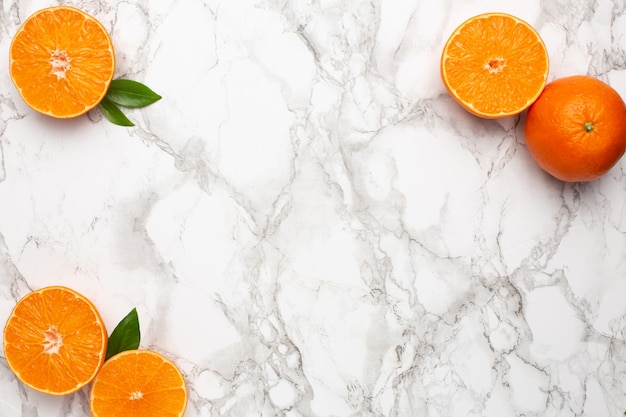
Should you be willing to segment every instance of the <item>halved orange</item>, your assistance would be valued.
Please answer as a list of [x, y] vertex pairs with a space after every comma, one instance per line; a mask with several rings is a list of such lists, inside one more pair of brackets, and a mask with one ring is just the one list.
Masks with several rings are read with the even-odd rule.
[[106, 361], [93, 383], [90, 394], [90, 409], [93, 417], [151, 417], [155, 416], [180, 417], [184, 414], [187, 403], [187, 387], [182, 373], [174, 363], [163, 355], [155, 351], [149, 350], [128, 350], [117, 354]]
[[56, 6], [40, 10], [27, 18], [16, 34], [10, 46], [10, 76], [23, 99], [33, 109], [44, 114], [59, 118], [68, 118], [81, 115], [98, 105], [107, 92], [115, 70], [115, 56], [112, 41], [107, 31], [100, 22], [83, 11], [69, 6]]
[[6, 361], [19, 380], [28, 386], [38, 391], [54, 395], [64, 395], [77, 391], [92, 381], [104, 362], [108, 338], [105, 326], [97, 310], [91, 301], [72, 289], [60, 286], [50, 286], [31, 292], [18, 301], [7, 321], [4, 331], [4, 350]]
[[485, 13], [471, 18], [462, 23], [450, 36], [443, 49], [440, 66], [441, 76], [445, 86], [454, 99], [470, 112], [483, 118], [496, 118], [514, 115], [522, 112], [538, 98], [546, 84], [549, 70], [549, 57], [544, 43], [537, 31], [530, 25], [517, 17], [503, 13]]

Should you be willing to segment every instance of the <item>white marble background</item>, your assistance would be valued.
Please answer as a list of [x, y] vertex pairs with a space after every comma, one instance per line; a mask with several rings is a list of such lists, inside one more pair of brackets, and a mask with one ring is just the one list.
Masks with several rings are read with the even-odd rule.
[[[600, 181], [584, 184], [564, 184], [543, 173], [532, 161], [524, 144], [523, 116], [488, 122], [467, 114], [447, 95], [439, 77], [439, 54], [448, 34], [466, 18], [485, 11], [507, 11], [530, 22], [545, 39], [551, 59], [551, 78], [585, 73], [600, 77], [626, 98], [626, 3], [622, 0], [362, 0], [184, 0], [66, 1], [95, 15], [111, 31], [118, 59], [117, 74], [146, 83], [164, 97], [156, 105], [127, 113], [138, 125], [127, 129], [109, 124], [97, 111], [72, 121], [57, 121], [34, 113], [21, 100], [8, 76], [8, 44], [22, 21], [35, 10], [58, 2], [1, 0], [0, 15], [0, 241], [0, 320], [3, 324], [17, 299], [32, 289], [54, 284], [70, 285], [95, 301], [110, 329], [134, 306], [139, 310], [143, 347], [163, 351], [181, 367], [189, 384], [190, 401], [186, 416], [429, 416], [620, 416], [626, 409], [626, 157]], [[48, 397], [19, 385], [2, 357], [0, 364], [1, 417], [89, 416], [86, 390], [64, 398]]]

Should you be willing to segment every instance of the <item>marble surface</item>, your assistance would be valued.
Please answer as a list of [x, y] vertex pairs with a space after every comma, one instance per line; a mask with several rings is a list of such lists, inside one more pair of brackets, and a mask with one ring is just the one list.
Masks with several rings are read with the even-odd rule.
[[[59, 121], [35, 113], [23, 103], [8, 76], [8, 45], [23, 19], [44, 5], [37, 1], [2, 1], [0, 11], [0, 211], [0, 318], [3, 324], [17, 299], [31, 290], [56, 283], [72, 287], [94, 300], [110, 330], [134, 306], [139, 311], [143, 347], [162, 351], [182, 368], [189, 385], [188, 417], [213, 416], [620, 416], [626, 409], [626, 157], [600, 180], [584, 184], [559, 182], [537, 168], [524, 145], [523, 116], [486, 121], [465, 113], [447, 94], [439, 78], [439, 53], [449, 33], [466, 18], [485, 11], [506, 11], [530, 22], [544, 38], [551, 58], [550, 79], [573, 74], [596, 75], [626, 97], [626, 4], [619, 0], [442, 0], [184, 0], [68, 1], [97, 17], [112, 34], [118, 61], [117, 76], [144, 82], [164, 97], [156, 105], [126, 112], [138, 125], [129, 129], [109, 124], [97, 110], [75, 120]], [[88, 416], [87, 389], [61, 399], [37, 393], [18, 383], [2, 357], [0, 361], [0, 414], [4, 417]]]

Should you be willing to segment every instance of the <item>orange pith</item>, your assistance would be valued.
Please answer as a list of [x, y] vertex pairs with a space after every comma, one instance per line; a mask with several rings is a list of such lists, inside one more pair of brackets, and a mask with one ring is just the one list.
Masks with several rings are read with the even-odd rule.
[[10, 75], [18, 91], [26, 103], [35, 110], [47, 115], [59, 118], [68, 118], [81, 115], [98, 105], [106, 93], [115, 72], [115, 57], [112, 42], [108, 33], [101, 23], [91, 16], [80, 10], [69, 6], [58, 6], [40, 10], [29, 17], [18, 30], [10, 46]]
[[90, 409], [93, 417], [151, 417], [155, 416], [172, 417], [179, 417], [184, 414], [187, 403], [187, 387], [182, 374], [173, 362], [157, 352], [149, 350], [131, 350], [122, 352], [108, 359], [94, 381], [90, 394]]
[[4, 352], [9, 367], [24, 384], [38, 391], [54, 395], [65, 395], [81, 389], [93, 379], [104, 362], [107, 343], [107, 332], [104, 324], [94, 305], [82, 295], [68, 288], [53, 285], [27, 294], [17, 303], [7, 321], [4, 331]]
[[534, 28], [519, 18], [503, 13], [486, 13], [471, 18], [463, 23], [452, 33], [443, 49], [440, 66], [442, 80], [450, 94], [467, 110], [475, 115], [486, 118], [496, 118], [514, 115], [523, 111], [537, 98], [546, 84], [549, 68], [549, 61], [545, 44]]
[[560, 180], [571, 182], [591, 181], [600, 178], [616, 164], [626, 151], [626, 105], [617, 92], [605, 83], [590, 76], [579, 75], [560, 78], [549, 83], [535, 103], [528, 109], [525, 125], [525, 136], [528, 149], [535, 160], [544, 170]]

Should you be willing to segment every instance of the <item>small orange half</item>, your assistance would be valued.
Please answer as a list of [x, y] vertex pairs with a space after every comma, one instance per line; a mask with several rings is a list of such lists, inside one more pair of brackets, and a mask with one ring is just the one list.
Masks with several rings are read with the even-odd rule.
[[8, 318], [4, 331], [4, 350], [6, 361], [19, 380], [28, 386], [38, 391], [54, 395], [63, 395], [72, 393], [82, 388], [92, 381], [104, 362], [108, 338], [106, 328], [95, 306], [84, 296], [69, 288], [58, 286], [52, 286], [33, 291], [19, 300]]
[[520, 113], [530, 106], [539, 96], [546, 84], [549, 70], [549, 57], [544, 43], [537, 31], [530, 25], [517, 17], [503, 13], [487, 13], [470, 18], [459, 26], [450, 36], [443, 49], [440, 66], [442, 80], [452, 97], [471, 113], [484, 118], [500, 118]]
[[11, 44], [9, 61], [11, 78], [23, 99], [30, 107], [39, 112], [56, 118], [69, 118], [81, 115], [98, 105], [107, 92], [115, 71], [115, 56], [112, 41], [107, 31], [100, 22], [80, 9], [68, 6], [55, 6], [38, 11], [29, 17], [18, 30]]
[[90, 409], [93, 417], [151, 417], [158, 416], [183, 417], [187, 404], [187, 388], [183, 375], [177, 366], [170, 360], [158, 352], [150, 350], [127, 350], [116, 355], [107, 360], [93, 383], [90, 394]]

